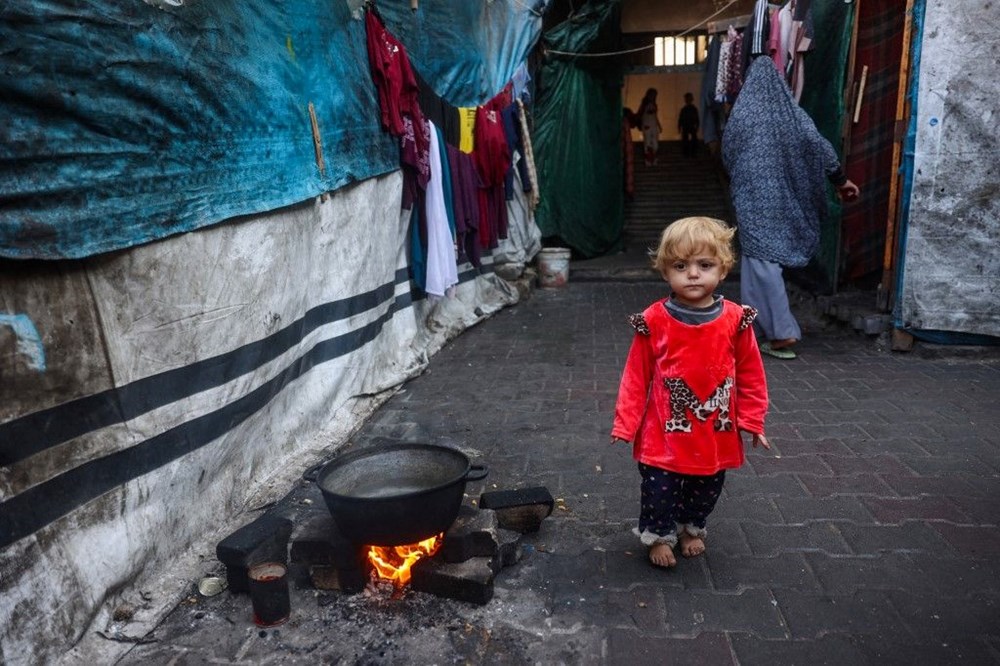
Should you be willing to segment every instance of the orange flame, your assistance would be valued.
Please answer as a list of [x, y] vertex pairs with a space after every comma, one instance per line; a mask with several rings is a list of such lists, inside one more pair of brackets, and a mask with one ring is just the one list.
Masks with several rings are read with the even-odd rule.
[[376, 546], [371, 546], [368, 553], [368, 558], [379, 578], [392, 581], [396, 587], [402, 587], [410, 583], [411, 577], [411, 566], [424, 557], [433, 556], [438, 550], [443, 540], [443, 533], [437, 535], [421, 541], [416, 544], [390, 547]]

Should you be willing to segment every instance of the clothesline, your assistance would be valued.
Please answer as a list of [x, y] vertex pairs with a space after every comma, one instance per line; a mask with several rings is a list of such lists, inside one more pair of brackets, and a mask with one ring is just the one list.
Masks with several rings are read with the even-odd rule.
[[[554, 50], [547, 50], [546, 53], [560, 55], [584, 57], [606, 57], [622, 55], [646, 50], [655, 47], [651, 44], [646, 46], [613, 52], [597, 53], [579, 53]], [[737, 0], [731, 0], [730, 2], [706, 18], [673, 37], [682, 37], [702, 26], [739, 1]]]

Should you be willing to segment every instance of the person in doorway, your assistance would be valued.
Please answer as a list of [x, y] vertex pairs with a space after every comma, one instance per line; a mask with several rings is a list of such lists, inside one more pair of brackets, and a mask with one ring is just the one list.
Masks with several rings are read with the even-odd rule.
[[695, 157], [697, 154], [699, 122], [699, 114], [698, 109], [693, 102], [694, 98], [692, 93], [689, 92], [684, 95], [685, 104], [681, 109], [678, 116], [678, 132], [680, 133], [682, 142], [682, 152], [685, 157]]
[[737, 222], [742, 256], [740, 268], [741, 301], [760, 312], [755, 325], [762, 340], [760, 347], [762, 353], [781, 359], [793, 359], [797, 354], [790, 348], [802, 338], [800, 326], [791, 312], [783, 277], [783, 267], [805, 267], [818, 250], [821, 224], [827, 213], [827, 180], [834, 186], [841, 200], [851, 201], [857, 198], [860, 189], [842, 171], [834, 148], [819, 132], [811, 118], [796, 103], [789, 88], [768, 57], [755, 58], [748, 69], [742, 89], [731, 111], [722, 140], [722, 156], [730, 178], [730, 189]]
[[749, 433], [754, 447], [771, 448], [763, 429], [768, 403], [765, 372], [752, 327], [754, 309], [728, 301], [714, 292], [735, 262], [731, 243], [735, 231], [714, 218], [690, 217], [676, 221], [663, 232], [653, 264], [670, 286], [670, 295], [629, 318], [635, 333], [621, 378], [611, 435], [613, 444], [630, 443], [641, 475], [641, 502], [638, 527], [633, 531], [649, 549], [649, 560], [658, 567], [675, 567], [675, 545], [686, 558], [705, 552], [706, 521], [722, 491], [726, 470], [739, 467], [744, 461], [742, 433]]
[[662, 128], [658, 116], [658, 110], [656, 100], [658, 91], [654, 88], [649, 88], [642, 100], [636, 113], [640, 123], [640, 127], [643, 137], [645, 165], [649, 166], [657, 163], [658, 143], [658, 138]]

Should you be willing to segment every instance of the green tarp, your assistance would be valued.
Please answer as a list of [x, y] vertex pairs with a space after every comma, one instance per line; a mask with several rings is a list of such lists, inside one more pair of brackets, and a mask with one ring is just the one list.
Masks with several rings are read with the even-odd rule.
[[539, 73], [534, 136], [535, 152], [542, 199], [536, 214], [536, 221], [544, 237], [557, 238], [583, 257], [593, 257], [621, 249], [623, 222], [621, 87], [623, 71], [622, 63], [617, 57], [588, 57], [556, 54], [551, 51], [571, 53], [608, 53], [620, 49], [620, 2], [592, 1], [542, 36], [546, 51], [546, 60]]

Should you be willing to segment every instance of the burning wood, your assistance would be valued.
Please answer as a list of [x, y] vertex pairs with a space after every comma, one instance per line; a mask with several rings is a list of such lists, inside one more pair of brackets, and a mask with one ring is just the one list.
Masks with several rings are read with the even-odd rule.
[[391, 581], [397, 587], [402, 587], [409, 584], [411, 577], [411, 568], [420, 558], [433, 556], [441, 546], [443, 539], [443, 533], [436, 536], [430, 537], [415, 544], [391, 547], [371, 546], [368, 552], [368, 559], [371, 563], [374, 571], [380, 579]]

